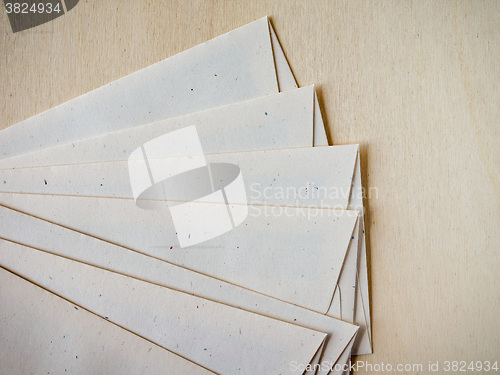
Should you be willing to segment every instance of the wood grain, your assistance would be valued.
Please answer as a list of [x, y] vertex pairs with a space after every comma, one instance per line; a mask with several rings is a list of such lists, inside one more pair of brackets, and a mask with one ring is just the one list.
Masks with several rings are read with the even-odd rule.
[[361, 143], [364, 187], [371, 191], [366, 201], [374, 355], [357, 358], [371, 363], [424, 364], [422, 374], [429, 373], [428, 362], [451, 360], [500, 360], [500, 1], [424, 1], [344, 2], [322, 1], [131, 1], [81, 1], [70, 13], [51, 22], [13, 35], [5, 13], [0, 14], [0, 102], [1, 128], [7, 127], [93, 89], [218, 35], [266, 15], [270, 16], [299, 84], [317, 84], [330, 138], [334, 144]]

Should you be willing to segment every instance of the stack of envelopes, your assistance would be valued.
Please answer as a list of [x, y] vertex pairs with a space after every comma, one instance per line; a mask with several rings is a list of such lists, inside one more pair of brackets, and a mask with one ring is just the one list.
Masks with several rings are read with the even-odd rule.
[[263, 18], [125, 77], [0, 132], [0, 195], [1, 335], [0, 360], [9, 373], [31, 372], [124, 373], [229, 374], [348, 373], [350, 355], [372, 353], [360, 166], [358, 145], [329, 146], [313, 86], [298, 88], [275, 33], [267, 18]]

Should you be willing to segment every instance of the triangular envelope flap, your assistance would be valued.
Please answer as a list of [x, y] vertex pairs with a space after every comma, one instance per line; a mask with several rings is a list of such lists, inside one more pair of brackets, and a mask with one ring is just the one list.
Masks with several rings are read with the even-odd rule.
[[[88, 264], [98, 266], [143, 280], [247, 310], [323, 332], [327, 333], [330, 337], [323, 353], [323, 359], [334, 363], [343, 350], [346, 342], [352, 338], [357, 331], [357, 327], [281, 301], [180, 267], [98, 239], [4, 207], [0, 207], [0, 221], [6, 224], [0, 228], [0, 236], [11, 241], [39, 249]], [[26, 232], [21, 228], [31, 228]]]
[[340, 319], [350, 323], [354, 323], [355, 308], [352, 308], [356, 305], [357, 275], [358, 264], [359, 222], [359, 218], [355, 226], [342, 268], [339, 279], [337, 283], [332, 303], [328, 312], [327, 315]]
[[272, 319], [152, 284], [25, 247], [6, 241], [1, 241], [0, 264], [7, 269], [133, 332], [213, 371], [224, 374], [245, 373], [289, 373], [289, 362], [298, 358], [308, 364], [325, 340], [325, 334]]
[[[347, 208], [358, 146], [356, 145], [304, 148], [234, 153], [210, 154], [205, 155], [206, 163], [227, 163], [239, 165], [247, 191], [246, 201], [232, 203], [240, 203], [293, 206], [307, 206], [343, 209]], [[49, 167], [27, 168], [0, 171], [0, 180], [4, 180], [0, 187], [2, 192], [105, 197], [126, 198], [133, 198], [130, 182], [129, 163], [122, 161], [117, 162], [81, 164]], [[163, 195], [155, 198], [161, 199]]]
[[360, 154], [358, 149], [356, 156], [355, 167], [353, 172], [352, 187], [351, 194], [349, 200], [348, 209], [354, 210], [363, 211], [363, 191], [361, 177], [361, 173]]
[[312, 144], [312, 135], [310, 129], [315, 118], [313, 104], [314, 86], [270, 95], [169, 119], [117, 131], [94, 137], [43, 149], [1, 160], [0, 167], [4, 169], [115, 161], [126, 160], [135, 149], [152, 139], [182, 128], [195, 125], [199, 137], [203, 142], [203, 151], [207, 153], [248, 151], [252, 150], [301, 147]]
[[352, 338], [344, 350], [344, 351], [335, 364], [329, 363], [328, 364], [324, 363], [324, 366], [318, 370], [317, 375], [323, 374], [338, 375], [346, 374], [350, 374], [349, 368], [352, 353], [352, 349], [356, 338]]
[[349, 202], [348, 208], [354, 210], [358, 210], [360, 216], [358, 221], [359, 225], [359, 236], [358, 240], [359, 254], [357, 276], [357, 280], [358, 286], [356, 300], [357, 298], [355, 316], [356, 324], [360, 326], [360, 331], [353, 348], [353, 354], [372, 354], [370, 301], [369, 297], [368, 276], [368, 271], [366, 249], [366, 235], [364, 227], [363, 189], [361, 178], [361, 170], [360, 155], [358, 151], [353, 179], [351, 195]]
[[314, 147], [328, 146], [329, 144], [324, 123], [318, 98], [316, 91], [315, 90], [314, 101], [314, 120], [313, 139], [313, 143]]
[[[370, 304], [367, 273], [366, 245], [364, 235], [364, 223], [360, 221], [360, 231], [363, 233], [363, 237], [360, 237], [360, 245], [359, 263], [357, 277], [358, 286], [356, 307], [355, 320], [355, 324], [359, 325], [360, 327], [359, 337], [354, 344], [353, 353], [358, 355], [369, 354], [373, 353], [372, 344], [371, 325]], [[360, 220], [364, 218], [361, 215]]]
[[0, 139], [0, 157], [4, 158], [43, 148], [94, 136], [116, 130], [160, 120], [251, 98], [278, 92], [277, 81], [267, 16], [256, 21], [176, 55], [58, 106], [4, 130]]
[[[315, 369], [319, 367], [319, 363], [322, 357], [322, 355], [325, 345], [325, 343], [318, 349], [318, 350], [315, 355], [311, 360], [309, 363], [311, 367], [311, 370], [309, 370], [303, 373], [303, 375], [315, 375], [316, 371], [312, 369]], [[325, 342], [326, 342], [327, 339], [325, 339]]]
[[[297, 83], [290, 66], [287, 60], [271, 22], [269, 24], [271, 35], [271, 39], [276, 69], [276, 73], [278, 78], [278, 83], [280, 91], [287, 91], [298, 87]], [[328, 141], [317, 96], [316, 94], [314, 100], [315, 102], [313, 135], [314, 141], [314, 147], [323, 146], [328, 146]]]
[[163, 374], [167, 367], [171, 373], [186, 375], [206, 375], [214, 373], [206, 369], [158, 346], [81, 308], [76, 309], [73, 304], [5, 270], [0, 267], [0, 318], [2, 322], [2, 334], [0, 340], [0, 359], [3, 374], [20, 374], [39, 373], [46, 369], [51, 373], [99, 373], [120, 375], [126, 373]]
[[271, 39], [277, 76], [278, 80], [278, 84], [280, 91], [285, 91], [299, 87], [298, 86], [294, 76], [289, 64], [288, 63], [285, 55], [273, 26], [269, 20], [269, 26], [271, 35]]

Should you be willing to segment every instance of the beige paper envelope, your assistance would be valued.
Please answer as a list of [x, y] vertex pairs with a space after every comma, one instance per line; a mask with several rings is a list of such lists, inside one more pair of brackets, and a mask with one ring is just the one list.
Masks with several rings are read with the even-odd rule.
[[[0, 160], [6, 158], [88, 138], [114, 131], [163, 120], [185, 114], [278, 92], [293, 89], [298, 87], [271, 23], [266, 17], [256, 21], [125, 77], [15, 125], [0, 132]], [[316, 145], [328, 145], [317, 97], [315, 96], [314, 139]], [[192, 89], [176, 91], [183, 87], [196, 86], [191, 81], [196, 81], [197, 90]], [[216, 68], [220, 75], [211, 72]], [[221, 54], [224, 50], [228, 55]], [[183, 69], [185, 74], [179, 74]]]
[[[317, 207], [346, 209], [349, 203], [353, 176], [356, 164], [358, 145], [346, 145], [309, 148], [301, 148], [240, 152], [230, 152], [201, 155], [203, 165], [214, 164], [231, 164], [239, 167], [246, 189], [246, 199], [234, 200], [238, 204], [296, 206], [305, 205]], [[134, 199], [136, 194], [133, 190], [136, 178], [130, 161], [114, 161], [112, 162], [73, 164], [45, 167], [6, 169], [0, 171], [0, 179], [4, 181], [0, 186], [0, 192], [57, 195]], [[195, 160], [191, 155], [177, 155], [157, 157], [147, 151], [146, 160], [154, 177], [153, 184], [162, 184], [169, 189], [169, 178], [176, 177], [167, 168], [174, 164], [178, 166], [184, 159]], [[167, 190], [168, 198], [163, 197], [162, 193], [154, 191], [143, 200], [182, 201], [188, 193], [173, 191]], [[205, 188], [202, 177], [195, 179], [192, 184], [193, 193], [204, 193]], [[210, 142], [200, 138], [201, 149]], [[222, 179], [229, 179], [224, 169], [220, 175]], [[195, 126], [184, 129], [196, 131]], [[165, 171], [166, 179], [162, 178]], [[161, 150], [166, 153], [171, 150]]]
[[1, 132], [0, 143], [1, 157], [5, 158], [42, 148], [86, 138], [129, 127], [153, 122], [176, 116], [278, 92], [268, 18], [264, 17], [256, 21], [187, 50], [74, 99], [8, 128]]
[[[0, 206], [0, 221], [7, 224], [0, 229], [0, 236], [8, 240], [88, 264], [98, 266], [155, 284], [164, 286], [264, 315], [327, 333], [329, 338], [322, 354], [323, 360], [333, 364], [345, 349], [346, 343], [354, 337], [358, 327], [337, 320], [251, 291], [153, 258], [71, 230]], [[19, 228], [30, 228], [28, 234]]]
[[[272, 26], [266, 16], [258, 20], [180, 53], [51, 109], [8, 128], [0, 132], [0, 155], [1, 159], [104, 134], [114, 131], [178, 116], [278, 92], [278, 83], [282, 92], [297, 87], [291, 71]], [[322, 128], [318, 128], [317, 141], [326, 142], [326, 136]], [[315, 98], [318, 120], [322, 120], [319, 107]]]
[[100, 373], [121, 375], [127, 373], [154, 374], [164, 374], [167, 368], [171, 373], [187, 375], [195, 374], [206, 375], [214, 373], [126, 330], [119, 327], [81, 308], [75, 309], [75, 305], [1, 268], [0, 269], [1, 280], [0, 289], [0, 318], [2, 322], [2, 333], [0, 337], [0, 360], [3, 374], [53, 373], [57, 374], [68, 373], [82, 374], [87, 373]]
[[312, 360], [324, 342], [326, 334], [235, 308], [115, 273], [6, 241], [0, 241], [0, 266], [106, 319], [212, 371], [223, 374], [246, 373], [292, 373], [289, 368], [289, 362], [297, 358], [305, 363]]
[[[43, 149], [5, 159], [0, 160], [0, 169], [24, 168], [31, 167], [116, 161], [126, 161], [134, 150], [150, 140], [180, 129], [195, 125], [199, 137], [203, 142], [203, 151], [208, 154], [225, 152], [302, 147], [312, 145], [313, 139], [312, 127], [316, 118], [314, 104], [315, 93], [313, 85], [300, 89], [295, 89], [282, 93], [274, 94], [207, 110], [143, 125], [129, 128], [95, 137]], [[323, 128], [322, 121], [317, 125]]]

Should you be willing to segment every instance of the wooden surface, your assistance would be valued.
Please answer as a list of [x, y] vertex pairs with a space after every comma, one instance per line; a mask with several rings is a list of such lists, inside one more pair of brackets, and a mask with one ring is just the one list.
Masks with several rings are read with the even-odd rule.
[[430, 373], [427, 362], [500, 360], [500, 2], [422, 1], [409, 2], [257, 1], [82, 1], [67, 15], [33, 29], [13, 34], [4, 11], [0, 16], [0, 115], [2, 129], [56, 105], [225, 32], [266, 15], [270, 16], [292, 68], [300, 85], [317, 84], [330, 138], [334, 144], [361, 143], [363, 183], [371, 192], [366, 201], [374, 355], [357, 358], [373, 364], [423, 364], [423, 373]]

